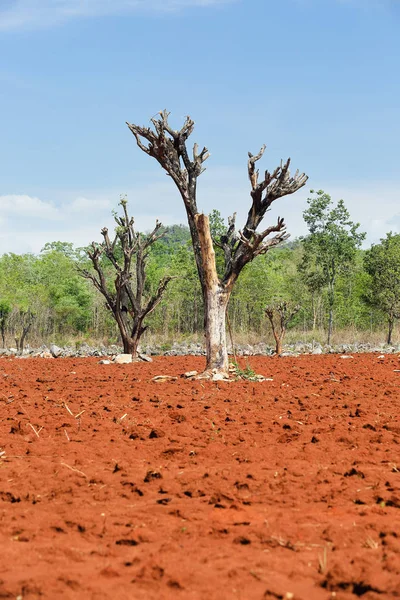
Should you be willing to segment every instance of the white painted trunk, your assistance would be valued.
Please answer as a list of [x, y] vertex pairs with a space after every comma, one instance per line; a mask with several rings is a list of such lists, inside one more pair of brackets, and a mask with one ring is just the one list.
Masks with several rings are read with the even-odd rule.
[[221, 285], [216, 269], [215, 256], [210, 230], [208, 216], [201, 214], [195, 214], [195, 222], [199, 237], [202, 265], [201, 279], [202, 283], [205, 317], [206, 359], [206, 374], [210, 375], [218, 373], [229, 376], [229, 368], [226, 341], [226, 311], [231, 289]]
[[229, 299], [229, 294], [218, 285], [214, 285], [205, 291], [205, 326], [206, 348], [206, 370], [209, 371], [224, 373], [228, 374], [229, 369], [226, 339], [226, 312]]

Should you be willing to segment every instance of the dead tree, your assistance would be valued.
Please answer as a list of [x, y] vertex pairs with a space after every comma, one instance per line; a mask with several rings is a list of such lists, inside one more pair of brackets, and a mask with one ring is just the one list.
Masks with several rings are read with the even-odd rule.
[[[134, 219], [128, 215], [126, 198], [119, 202], [123, 210], [123, 215], [114, 217], [117, 224], [113, 241], [109, 238], [109, 233], [106, 227], [100, 231], [104, 239], [101, 245], [93, 242], [87, 253], [92, 263], [95, 273], [90, 272], [84, 269], [79, 269], [82, 276], [91, 281], [96, 288], [106, 298], [106, 306], [111, 312], [118, 326], [121, 336], [125, 353], [137, 356], [139, 340], [147, 328], [143, 321], [158, 305], [172, 277], [166, 277], [161, 280], [155, 293], [148, 298], [145, 298], [146, 265], [151, 246], [165, 234], [161, 230], [162, 224], [157, 221], [154, 229], [150, 234], [144, 235], [134, 230]], [[107, 258], [115, 271], [114, 290], [108, 285], [103, 257]]]
[[283, 342], [286, 332], [287, 326], [300, 309], [300, 305], [292, 305], [290, 302], [282, 301], [265, 307], [265, 313], [269, 320], [271, 325], [273, 335], [276, 343], [276, 347], [275, 352], [279, 357], [282, 353]]
[[218, 242], [223, 251], [225, 259], [225, 271], [223, 276], [219, 278], [217, 273], [214, 248], [210, 230], [208, 216], [199, 213], [197, 206], [197, 179], [205, 169], [203, 165], [209, 156], [207, 147], [199, 151], [198, 145], [194, 143], [193, 154], [189, 154], [186, 143], [194, 128], [194, 122], [189, 116], [180, 130], [173, 130], [168, 121], [169, 115], [168, 111], [161, 111], [158, 118], [151, 118], [154, 129], [127, 123], [140, 149], [155, 159], [173, 180], [183, 200], [186, 211], [193, 244], [196, 263], [201, 285], [205, 312], [206, 362], [205, 377], [216, 373], [228, 376], [228, 360], [225, 323], [227, 306], [234, 285], [243, 267], [259, 255], [265, 253], [288, 238], [284, 218], [278, 218], [277, 223], [268, 227], [259, 233], [257, 229], [270, 206], [276, 199], [295, 192], [306, 184], [307, 176], [297, 172], [292, 178], [289, 171], [290, 159], [270, 173], [266, 170], [263, 179], [259, 182], [259, 172], [256, 168], [256, 162], [263, 156], [265, 145], [256, 156], [249, 153], [248, 172], [251, 185], [251, 194], [252, 202], [244, 228], [238, 233], [235, 228], [235, 213], [230, 219], [225, 233]]

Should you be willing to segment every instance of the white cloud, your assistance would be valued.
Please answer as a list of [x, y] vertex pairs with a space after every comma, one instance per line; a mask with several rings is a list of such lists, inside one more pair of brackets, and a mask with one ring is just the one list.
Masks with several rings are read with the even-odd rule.
[[322, 183], [314, 180], [309, 180], [306, 186], [295, 195], [284, 198], [275, 205], [271, 214], [275, 216], [279, 212], [283, 215], [293, 238], [307, 234], [307, 230], [301, 214], [307, 206], [306, 200], [310, 195], [310, 189], [318, 190], [323, 189], [330, 194], [335, 203], [342, 198], [350, 213], [351, 220], [360, 223], [360, 231], [366, 232], [367, 236], [363, 247], [367, 247], [372, 243], [376, 243], [390, 231], [400, 232], [399, 195], [396, 183], [386, 184], [379, 182], [370, 182], [368, 186], [363, 182], [339, 185], [335, 183], [326, 182]]
[[110, 200], [106, 198], [102, 199], [90, 199], [82, 196], [76, 198], [68, 205], [67, 210], [74, 213], [87, 213], [91, 214], [95, 211], [103, 210], [106, 209], [111, 210], [112, 205]]
[[[7, 252], [23, 253], [28, 252], [38, 253], [46, 242], [59, 241], [71, 242], [78, 246], [84, 246], [95, 240], [101, 241], [100, 229], [106, 225], [112, 232], [115, 225], [111, 210], [117, 209], [121, 191], [127, 194], [130, 214], [134, 216], [137, 229], [147, 231], [153, 228], [157, 218], [165, 225], [186, 223], [186, 216], [182, 201], [172, 181], [154, 172], [141, 172], [142, 179], [129, 189], [76, 193], [53, 190], [50, 196], [54, 202], [27, 195], [0, 196], [0, 255]], [[302, 217], [311, 188], [316, 189], [322, 188], [331, 195], [334, 202], [343, 198], [353, 220], [361, 223], [361, 230], [367, 232], [366, 246], [377, 242], [389, 231], [400, 232], [400, 218], [397, 185], [380, 183], [340, 185], [310, 180], [307, 186], [294, 195], [285, 197], [277, 201], [265, 218], [265, 225], [271, 224], [279, 216], [284, 216], [291, 239], [308, 233]], [[207, 213], [216, 207], [225, 218], [237, 211], [237, 228], [243, 227], [250, 205], [249, 187], [245, 168], [241, 170], [228, 167], [208, 169], [199, 180], [198, 193], [198, 209]]]
[[5, 195], [0, 197], [0, 217], [3, 218], [16, 216], [23, 219], [28, 218], [56, 220], [60, 217], [59, 212], [53, 204], [49, 202], [45, 202], [38, 198], [25, 195]]
[[134, 13], [168, 12], [180, 10], [187, 8], [216, 6], [233, 2], [238, 0], [9, 0], [4, 8], [0, 8], [0, 31], [44, 28], [59, 24], [75, 18], [84, 17], [88, 18], [93, 17]]
[[106, 198], [87, 198], [80, 196], [56, 204], [33, 196], [25, 195], [7, 195], [0, 197], [0, 254], [8, 252], [20, 253], [29, 252], [39, 253], [46, 242], [57, 241], [71, 241], [78, 245], [86, 245], [97, 237], [93, 236], [105, 223], [104, 219], [111, 219], [111, 201]]

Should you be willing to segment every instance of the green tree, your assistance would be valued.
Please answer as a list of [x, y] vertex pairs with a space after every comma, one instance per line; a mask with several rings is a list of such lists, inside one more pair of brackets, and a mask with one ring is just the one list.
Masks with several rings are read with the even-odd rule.
[[333, 326], [336, 284], [338, 276], [350, 271], [355, 264], [357, 250], [365, 238], [366, 234], [358, 231], [360, 225], [351, 221], [349, 212], [346, 207], [343, 200], [339, 200], [335, 207], [330, 195], [321, 190], [315, 192], [311, 190], [312, 197], [308, 198], [308, 208], [304, 211], [303, 216], [310, 232], [308, 236], [303, 238], [304, 254], [302, 264], [302, 273], [311, 290], [318, 292], [323, 288], [327, 289], [328, 308], [329, 314], [327, 343], [330, 344]]
[[373, 246], [365, 253], [364, 262], [365, 269], [370, 276], [370, 287], [366, 297], [369, 304], [376, 307], [384, 313], [388, 320], [388, 327], [387, 344], [391, 344], [395, 319], [400, 318], [400, 234], [394, 234], [390, 231], [385, 239], [381, 239], [381, 243]]
[[46, 304], [49, 309], [53, 327], [53, 334], [61, 330], [71, 332], [83, 332], [89, 325], [91, 313], [90, 311], [91, 295], [89, 287], [79, 274], [77, 268], [77, 254], [72, 244], [65, 242], [52, 242], [45, 245], [37, 262], [37, 279], [46, 291]]

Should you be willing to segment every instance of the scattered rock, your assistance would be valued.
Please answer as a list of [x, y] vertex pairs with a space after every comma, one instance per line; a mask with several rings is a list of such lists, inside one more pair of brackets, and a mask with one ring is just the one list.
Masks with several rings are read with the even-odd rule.
[[50, 347], [50, 352], [53, 357], [56, 358], [60, 357], [63, 353], [63, 349], [54, 344], [51, 344]]
[[160, 375], [152, 378], [151, 381], [161, 383], [168, 381], [173, 381], [177, 380], [177, 377], [166, 375]]
[[343, 359], [352, 359], [355, 358], [351, 355], [341, 355], [340, 358]]
[[212, 376], [212, 381], [228, 381], [229, 379], [229, 377], [224, 373], [214, 373]]
[[[358, 342], [351, 344], [323, 345], [315, 340], [313, 343], [307, 342], [297, 342], [285, 345], [281, 356], [293, 357], [304, 354], [320, 355], [327, 354], [349, 355], [356, 353], [376, 353], [379, 360], [384, 360], [387, 354], [400, 353], [400, 345], [390, 346], [384, 344], [376, 345]], [[93, 348], [86, 343], [72, 347], [59, 347], [53, 343], [49, 347], [44, 344], [37, 348], [32, 348], [27, 345], [22, 354], [16, 348], [0, 349], [0, 356], [11, 357], [21, 355], [27, 357], [61, 358], [66, 357], [102, 357], [107, 360], [109, 356], [123, 355], [123, 348], [114, 344], [107, 347], [102, 344]], [[151, 356], [183, 356], [187, 355], [196, 356], [205, 356], [205, 349], [203, 344], [191, 342], [174, 343], [170, 344], [149, 344], [138, 348], [138, 358], [132, 360], [132, 362], [138, 361], [152, 362]], [[262, 342], [253, 345], [247, 344], [235, 344], [234, 349], [235, 356], [252, 356], [256, 355], [269, 356], [274, 355], [274, 348]], [[232, 347], [228, 343], [228, 353], [232, 358], [233, 352]]]
[[198, 373], [197, 371], [190, 371], [185, 373], [184, 372], [183, 377], [187, 378], [191, 378], [195, 377]]
[[153, 362], [153, 360], [150, 356], [143, 354], [139, 353], [138, 356], [142, 361], [149, 362]]
[[132, 355], [130, 354], [119, 354], [114, 357], [113, 362], [116, 364], [128, 364], [132, 363]]
[[112, 363], [110, 362], [112, 361], [108, 360], [102, 359], [104, 360], [100, 360], [99, 363], [100, 364], [105, 364], [107, 365]]

